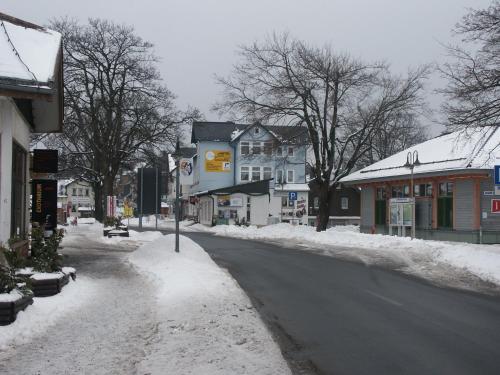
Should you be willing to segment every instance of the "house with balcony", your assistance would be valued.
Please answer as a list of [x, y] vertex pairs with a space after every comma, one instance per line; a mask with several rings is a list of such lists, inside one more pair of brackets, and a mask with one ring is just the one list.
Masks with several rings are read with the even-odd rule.
[[58, 180], [58, 192], [57, 196], [58, 202], [58, 223], [66, 223], [68, 218], [72, 217], [83, 218], [87, 218], [94, 217], [95, 205], [95, 200], [93, 188], [89, 182], [81, 180]]
[[194, 122], [192, 129], [191, 142], [196, 145], [196, 153], [193, 157], [194, 181], [190, 188], [189, 195], [194, 198], [190, 201], [197, 205], [198, 219], [201, 223], [209, 225], [220, 223], [226, 224], [247, 223], [254, 225], [265, 225], [282, 221], [303, 224], [307, 224], [308, 190], [305, 168], [308, 139], [306, 127], [278, 126], [266, 126], [259, 123], [249, 124], [238, 124], [231, 122]]

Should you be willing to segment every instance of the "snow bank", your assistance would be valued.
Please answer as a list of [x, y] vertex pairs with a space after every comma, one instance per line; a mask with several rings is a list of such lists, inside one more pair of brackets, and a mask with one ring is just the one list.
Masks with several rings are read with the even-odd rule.
[[175, 235], [168, 235], [142, 246], [131, 255], [129, 260], [139, 271], [152, 279], [157, 286], [158, 318], [158, 335], [161, 339], [154, 343], [144, 359], [138, 366], [138, 373], [165, 374], [289, 374], [291, 373], [278, 348], [247, 297], [228, 273], [220, 269], [203, 250], [200, 246], [184, 236], [180, 236], [180, 253], [173, 252]]
[[[158, 229], [175, 229], [175, 220], [170, 218], [166, 218], [160, 219], [159, 217], [158, 222]], [[154, 215], [149, 216], [144, 216], [142, 224], [144, 228], [156, 228], [156, 221]], [[139, 218], [131, 218], [129, 219], [124, 219], [123, 222], [133, 227], [139, 227]], [[194, 221], [190, 220], [184, 220], [179, 223], [181, 230], [188, 230], [190, 226], [194, 224]]]
[[282, 223], [258, 228], [253, 226], [245, 227], [222, 225], [209, 228], [198, 224], [194, 225], [193, 229], [212, 232], [216, 235], [247, 239], [278, 241], [289, 241], [297, 243], [307, 248], [320, 247], [327, 255], [341, 255], [356, 257], [368, 263], [375, 260], [386, 259], [396, 262], [406, 271], [422, 276], [422, 272], [429, 272], [428, 267], [440, 262], [468, 272], [482, 279], [500, 285], [500, 245], [479, 245], [455, 242], [433, 241], [405, 238], [394, 236], [365, 234], [360, 232], [358, 226], [338, 226], [330, 228], [323, 232], [316, 232], [314, 227], [306, 226], [293, 226], [289, 224]]
[[95, 294], [97, 290], [97, 285], [96, 281], [81, 276], [77, 282], [71, 282], [65, 286], [61, 293], [50, 297], [34, 298], [34, 303], [25, 310], [18, 313], [16, 321], [7, 326], [0, 327], [0, 349], [5, 349], [9, 346], [16, 346], [30, 341], [33, 337], [44, 333], [49, 327], [53, 325], [63, 316], [74, 311], [78, 311], [79, 307], [91, 299]]

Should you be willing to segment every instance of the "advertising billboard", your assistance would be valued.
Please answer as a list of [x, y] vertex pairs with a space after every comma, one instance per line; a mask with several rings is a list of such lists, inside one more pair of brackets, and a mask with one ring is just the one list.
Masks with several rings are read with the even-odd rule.
[[219, 150], [209, 150], [205, 152], [205, 172], [231, 172], [231, 151]]

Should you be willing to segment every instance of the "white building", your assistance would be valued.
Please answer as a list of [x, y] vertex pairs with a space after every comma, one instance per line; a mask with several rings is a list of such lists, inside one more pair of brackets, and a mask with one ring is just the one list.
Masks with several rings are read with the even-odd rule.
[[61, 34], [4, 14], [0, 13], [0, 242], [5, 243], [15, 235], [26, 237], [29, 221], [29, 200], [30, 190], [28, 185], [29, 173], [29, 160], [28, 155], [31, 132], [42, 133], [62, 131], [62, 53]]
[[60, 180], [58, 183], [58, 222], [65, 223], [68, 217], [76, 217], [80, 218], [93, 217], [95, 209], [95, 198], [93, 189], [90, 183], [82, 180]]

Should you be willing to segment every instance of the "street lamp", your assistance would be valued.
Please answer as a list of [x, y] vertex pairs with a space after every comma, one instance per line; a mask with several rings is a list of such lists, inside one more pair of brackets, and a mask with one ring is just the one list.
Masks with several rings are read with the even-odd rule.
[[179, 138], [177, 138], [175, 151], [173, 155], [175, 161], [176, 169], [176, 187], [175, 210], [175, 252], [179, 252], [179, 225], [180, 215], [179, 208], [180, 204], [179, 203], [180, 197], [179, 192], [180, 194], [180, 157], [181, 159], [180, 149]]
[[418, 158], [418, 151], [414, 149], [413, 153], [408, 151], [405, 167], [410, 168], [411, 173], [410, 196], [412, 200], [412, 219], [411, 238], [414, 239], [415, 237], [415, 225], [416, 227], [415, 218], [415, 211], [416, 201], [414, 195], [414, 183], [413, 179], [414, 167], [420, 165], [420, 162]]

